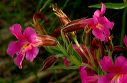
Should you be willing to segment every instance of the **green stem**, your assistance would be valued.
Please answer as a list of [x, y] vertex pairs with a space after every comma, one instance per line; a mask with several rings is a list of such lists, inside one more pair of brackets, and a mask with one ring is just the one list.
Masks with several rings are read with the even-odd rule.
[[40, 10], [41, 11], [53, 0], [47, 0], [44, 4]]
[[86, 48], [87, 51], [89, 55], [91, 64], [92, 64], [95, 69], [97, 68], [95, 64], [94, 59], [92, 55], [88, 49]]
[[123, 39], [125, 32], [126, 20], [127, 8], [127, 6], [124, 10], [122, 18], [122, 27], [121, 34], [120, 45], [124, 44], [123, 43]]
[[64, 9], [69, 1], [70, 0], [66, 0], [62, 8], [63, 9]]

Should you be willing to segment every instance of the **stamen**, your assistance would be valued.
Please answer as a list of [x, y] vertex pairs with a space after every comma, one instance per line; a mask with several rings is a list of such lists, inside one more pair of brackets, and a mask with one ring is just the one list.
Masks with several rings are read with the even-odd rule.
[[102, 24], [98, 23], [96, 26], [96, 28], [100, 29], [101, 30], [103, 26]]

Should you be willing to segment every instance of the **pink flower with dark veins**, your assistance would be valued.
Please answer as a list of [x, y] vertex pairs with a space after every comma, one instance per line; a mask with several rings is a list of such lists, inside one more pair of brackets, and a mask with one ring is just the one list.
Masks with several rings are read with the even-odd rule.
[[105, 16], [102, 15], [104, 14], [106, 10], [106, 6], [102, 3], [101, 4], [101, 10], [96, 10], [94, 13], [93, 18], [85, 19], [80, 22], [83, 23], [81, 24], [88, 25], [88, 28], [89, 26], [92, 30], [92, 32], [94, 36], [102, 41], [107, 41], [107, 40], [110, 35], [110, 31], [108, 30], [111, 30], [113, 28], [114, 24], [114, 22], [110, 22]]
[[[19, 40], [15, 41], [12, 41], [9, 45], [7, 51], [8, 54], [13, 58], [14, 58], [14, 63], [21, 69], [22, 67], [22, 62], [24, 58], [25, 57], [28, 61], [32, 62], [35, 58], [37, 55], [39, 51], [39, 48], [38, 50], [37, 46], [40, 41], [39, 42], [37, 38], [38, 38], [36, 33], [34, 29], [30, 27], [28, 27], [24, 30], [23, 34], [22, 32], [20, 24], [15, 24], [11, 26], [10, 29], [11, 33]], [[15, 53], [17, 55], [15, 59], [14, 57], [15, 57]]]
[[127, 59], [126, 58], [122, 56], [118, 56], [115, 60], [115, 62], [113, 63], [111, 58], [108, 56], [104, 56], [104, 58], [100, 61], [100, 65], [102, 69], [105, 73], [105, 75], [104, 76], [100, 76], [99, 81], [98, 79], [98, 83], [126, 83], [127, 81]]
[[126, 34], [123, 40], [124, 43], [127, 48], [127, 37]]
[[11, 33], [19, 40], [15, 41], [12, 41], [8, 46], [7, 52], [13, 59], [14, 57], [14, 62], [21, 70], [22, 66], [22, 61], [24, 60], [24, 56], [28, 61], [32, 62], [36, 57], [39, 51], [40, 50], [36, 47], [41, 46], [53, 46], [57, 44], [56, 39], [50, 36], [45, 35], [41, 36], [38, 36], [33, 28], [29, 27], [26, 27], [23, 33], [22, 34], [21, 25], [19, 24], [15, 24], [11, 26], [10, 29]]

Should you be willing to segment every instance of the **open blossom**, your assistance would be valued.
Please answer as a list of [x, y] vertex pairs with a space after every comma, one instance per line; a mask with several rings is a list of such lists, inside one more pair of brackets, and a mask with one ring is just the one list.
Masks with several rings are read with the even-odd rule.
[[22, 33], [20, 24], [15, 24], [11, 26], [10, 29], [11, 33], [19, 40], [17, 41], [12, 41], [9, 45], [7, 51], [8, 54], [13, 58], [15, 57], [15, 53], [17, 55], [15, 59], [14, 58], [14, 63], [20, 68], [22, 68], [22, 62], [24, 58], [24, 57], [28, 60], [32, 62], [37, 55], [39, 51], [39, 50], [36, 45], [36, 44], [38, 41], [36, 40], [37, 36], [36, 32], [35, 31], [35, 30], [30, 27], [28, 27], [25, 29], [23, 35]]
[[125, 36], [123, 40], [124, 43], [127, 48], [127, 36]]
[[105, 5], [102, 3], [101, 6], [101, 10], [96, 10], [94, 13], [93, 18], [85, 19], [81, 21], [84, 25], [88, 25], [88, 28], [89, 26], [92, 30], [92, 32], [94, 36], [102, 41], [107, 41], [107, 40], [110, 35], [110, 31], [108, 30], [111, 30], [113, 28], [114, 24], [115, 23], [111, 22], [104, 16], [102, 15], [105, 13], [106, 9]]
[[102, 41], [107, 41], [110, 35], [110, 29], [111, 31], [114, 25], [114, 22], [110, 22], [105, 16], [102, 15], [104, 14], [106, 10], [106, 6], [102, 3], [101, 4], [101, 10], [96, 10], [94, 13], [93, 18], [87, 18], [89, 19], [84, 18], [72, 21], [65, 26], [63, 28], [63, 32], [70, 32], [78, 30], [84, 29], [85, 26], [90, 27], [88, 28], [92, 29], [92, 33], [94, 36]]
[[37, 35], [34, 29], [30, 27], [25, 28], [24, 32], [22, 34], [21, 25], [19, 24], [15, 24], [11, 26], [10, 29], [11, 33], [19, 40], [15, 41], [12, 41], [8, 46], [7, 52], [13, 59], [14, 57], [14, 62], [21, 70], [22, 66], [22, 61], [24, 60], [24, 56], [28, 61], [32, 62], [36, 57], [39, 51], [39, 49], [37, 47], [41, 45], [45, 46], [48, 45], [55, 45], [56, 43], [54, 39], [52, 37], [48, 36], [43, 36], [41, 37], [37, 36]]
[[100, 65], [103, 71], [106, 72], [106, 75], [100, 77], [99, 81], [97, 82], [100, 83], [126, 83], [127, 79], [127, 59], [126, 58], [122, 56], [118, 56], [115, 60], [115, 62], [113, 63], [111, 58], [108, 56], [104, 56], [104, 58], [100, 61]]

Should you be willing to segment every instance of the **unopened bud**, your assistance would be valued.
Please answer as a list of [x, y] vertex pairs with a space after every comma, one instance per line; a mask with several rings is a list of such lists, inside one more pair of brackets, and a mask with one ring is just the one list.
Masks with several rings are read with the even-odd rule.
[[55, 56], [51, 56], [47, 58], [46, 58], [44, 62], [43, 63], [43, 68], [41, 69], [42, 71], [48, 69], [49, 68], [56, 63], [57, 59], [57, 57]]

